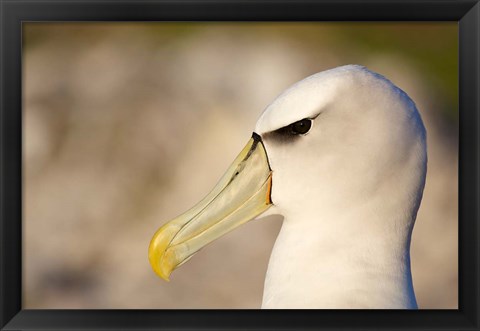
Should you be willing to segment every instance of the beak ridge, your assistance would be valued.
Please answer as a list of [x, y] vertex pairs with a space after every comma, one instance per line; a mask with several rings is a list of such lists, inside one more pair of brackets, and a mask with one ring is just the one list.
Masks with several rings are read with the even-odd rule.
[[255, 133], [214, 188], [206, 197], [195, 206], [186, 212], [162, 226], [154, 235], [149, 245], [149, 260], [155, 273], [167, 282], [172, 271], [184, 263], [203, 247], [223, 235], [261, 214], [272, 205], [271, 197], [272, 173], [268, 162], [268, 158], [262, 142], [260, 136]]

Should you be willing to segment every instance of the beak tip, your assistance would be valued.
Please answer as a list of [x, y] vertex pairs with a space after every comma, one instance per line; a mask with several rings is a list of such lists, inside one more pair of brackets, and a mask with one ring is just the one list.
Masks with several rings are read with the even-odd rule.
[[155, 259], [150, 259], [150, 263], [152, 268], [156, 275], [160, 277], [162, 279], [168, 282], [170, 281], [170, 277], [172, 270], [172, 268], [170, 268], [164, 264], [162, 259], [159, 260]]
[[164, 226], [158, 230], [151, 240], [148, 251], [148, 255], [150, 264], [153, 270], [159, 277], [168, 282], [170, 281], [169, 277], [175, 266], [174, 260], [175, 256], [167, 252], [169, 245], [174, 233], [176, 233], [176, 229]]
[[170, 274], [158, 273], [156, 274], [165, 281], [168, 282], [170, 282], [169, 275], [170, 277]]

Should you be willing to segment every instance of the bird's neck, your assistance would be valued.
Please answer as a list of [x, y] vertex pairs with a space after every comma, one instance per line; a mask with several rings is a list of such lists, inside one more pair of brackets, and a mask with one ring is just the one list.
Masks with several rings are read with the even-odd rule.
[[271, 256], [266, 278], [262, 308], [308, 308], [331, 309], [369, 309], [373, 308], [388, 309], [412, 309], [417, 307], [412, 284], [409, 249], [413, 221], [408, 227], [402, 227], [397, 224], [405, 224], [404, 220], [394, 220], [398, 215], [390, 215], [393, 219], [387, 221], [383, 219], [375, 219], [378, 213], [349, 209], [353, 212], [336, 215], [323, 215], [320, 219], [308, 220], [307, 215], [291, 217], [286, 216]]

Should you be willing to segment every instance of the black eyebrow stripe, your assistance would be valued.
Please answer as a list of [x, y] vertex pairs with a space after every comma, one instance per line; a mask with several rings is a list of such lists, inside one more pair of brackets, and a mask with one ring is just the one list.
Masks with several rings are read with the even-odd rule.
[[281, 127], [277, 129], [266, 132], [261, 135], [264, 137], [268, 137], [277, 134], [283, 135], [288, 132], [283, 132], [285, 131], [293, 124], [297, 122], [305, 119], [314, 120], [321, 114], [321, 112], [316, 115], [312, 117], [307, 117], [291, 123], [283, 127]]
[[277, 136], [295, 136], [291, 134], [290, 135], [291, 125], [294, 123], [292, 123], [288, 125], [275, 130], [270, 131], [263, 134], [263, 137], [268, 139], [268, 137]]

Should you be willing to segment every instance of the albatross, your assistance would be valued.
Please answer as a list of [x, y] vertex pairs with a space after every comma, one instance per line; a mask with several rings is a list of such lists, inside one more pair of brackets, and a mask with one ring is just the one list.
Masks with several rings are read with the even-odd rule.
[[262, 308], [373, 309], [416, 309], [417, 305], [413, 287], [410, 263], [410, 245], [412, 232], [424, 189], [427, 164], [426, 133], [420, 114], [410, 97], [386, 78], [362, 66], [346, 65], [318, 73], [299, 81], [278, 96], [263, 112], [257, 122], [252, 137], [210, 193], [194, 207], [159, 228], [149, 244], [149, 261], [157, 275], [167, 281], [172, 271], [184, 263], [207, 244], [250, 220], [272, 215], [283, 215], [282, 226], [272, 251], [265, 280]]

